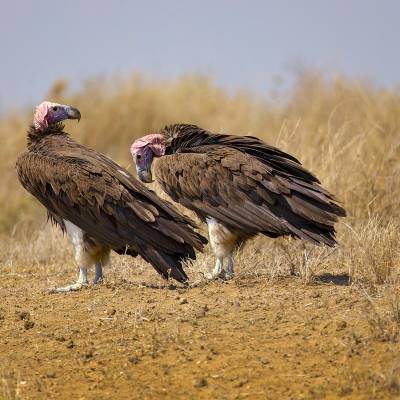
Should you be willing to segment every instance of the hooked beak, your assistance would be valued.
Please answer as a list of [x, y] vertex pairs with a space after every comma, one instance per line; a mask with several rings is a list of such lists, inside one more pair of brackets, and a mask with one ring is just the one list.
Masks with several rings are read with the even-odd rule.
[[149, 183], [153, 182], [151, 169], [154, 155], [151, 148], [149, 146], [144, 149], [141, 149], [140, 152], [136, 153], [134, 151], [130, 154], [134, 157], [137, 175], [140, 180], [145, 183]]
[[149, 183], [153, 182], [151, 170], [149, 169], [141, 168], [138, 166], [136, 166], [136, 168], [137, 174], [140, 180], [145, 183]]
[[81, 114], [79, 110], [76, 108], [72, 107], [68, 107], [67, 111], [68, 119], [77, 119], [78, 121], [79, 122], [81, 118]]

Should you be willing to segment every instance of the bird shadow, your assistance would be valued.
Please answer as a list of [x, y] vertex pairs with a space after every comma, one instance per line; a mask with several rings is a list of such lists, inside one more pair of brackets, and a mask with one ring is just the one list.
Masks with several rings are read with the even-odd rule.
[[[173, 282], [173, 281], [162, 283], [161, 284], [141, 281], [133, 281], [122, 279], [124, 280], [120, 283], [121, 287], [130, 288], [134, 287], [158, 290], [183, 291], [206, 286], [213, 282], [221, 284], [226, 284], [230, 282], [219, 279], [215, 280], [201, 279], [190, 282], [182, 283]], [[335, 275], [330, 273], [324, 273], [324, 274], [313, 276], [313, 284], [332, 284], [336, 286], [349, 286], [351, 283], [351, 278], [347, 273]], [[114, 289], [115, 284], [105, 285]]]
[[328, 273], [323, 273], [325, 274], [318, 275], [314, 277], [314, 281], [315, 283], [326, 284], [332, 284], [338, 286], [349, 286], [351, 282], [351, 277], [347, 274], [340, 274], [336, 275]]
[[[211, 283], [216, 282], [220, 284], [226, 284], [230, 282], [229, 280], [219, 279], [197, 279], [193, 281], [189, 282], [190, 281], [181, 283], [173, 281], [167, 281], [164, 283], [156, 283], [141, 281], [134, 281], [123, 279], [119, 284], [120, 287], [130, 288], [134, 287], [139, 288], [144, 288], [158, 290], [183, 291], [195, 288], [203, 287], [208, 285]], [[116, 287], [115, 283], [110, 283], [105, 286], [112, 289]]]

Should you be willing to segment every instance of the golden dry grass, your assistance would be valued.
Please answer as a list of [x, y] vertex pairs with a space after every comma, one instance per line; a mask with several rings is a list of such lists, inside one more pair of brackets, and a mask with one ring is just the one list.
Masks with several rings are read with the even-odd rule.
[[[343, 204], [348, 212], [346, 220], [338, 225], [338, 238], [341, 246], [334, 252], [322, 249], [311, 249], [298, 242], [284, 240], [272, 241], [262, 240], [262, 248], [267, 245], [269, 265], [281, 258], [280, 269], [292, 271], [297, 268], [307, 281], [311, 279], [315, 268], [348, 272], [353, 279], [383, 283], [397, 275], [399, 230], [398, 212], [400, 198], [399, 137], [400, 117], [400, 91], [377, 89], [363, 82], [350, 81], [340, 77], [329, 83], [319, 74], [302, 75], [285, 102], [266, 101], [243, 91], [230, 96], [204, 77], [188, 77], [172, 82], [149, 82], [139, 76], [120, 82], [89, 81], [79, 93], [69, 94], [67, 81], [54, 82], [47, 99], [73, 104], [81, 110], [83, 117], [80, 124], [68, 123], [67, 130], [79, 141], [105, 153], [133, 171], [128, 147], [136, 137], [156, 131], [168, 123], [184, 122], [195, 123], [210, 130], [257, 136], [285, 150], [299, 158]], [[25, 132], [32, 117], [32, 110], [18, 114], [8, 115], [0, 119], [0, 164], [2, 171], [2, 189], [0, 193], [0, 233], [3, 244], [0, 254], [1, 263], [32, 262], [46, 262], [59, 258], [60, 247], [45, 240], [42, 245], [32, 243], [30, 238], [43, 228], [44, 210], [22, 188], [17, 180], [14, 168], [16, 156], [25, 148]], [[21, 252], [17, 245], [26, 250]]]
[[[300, 77], [284, 103], [265, 100], [246, 92], [229, 95], [204, 77], [188, 77], [172, 82], [149, 82], [139, 76], [120, 82], [89, 81], [79, 93], [69, 93], [67, 83], [61, 80], [55, 83], [48, 96], [49, 100], [72, 104], [80, 109], [83, 117], [81, 123], [68, 122], [66, 129], [75, 139], [108, 155], [132, 171], [133, 165], [129, 153], [129, 146], [137, 137], [156, 131], [167, 124], [180, 122], [193, 123], [214, 131], [257, 136], [297, 157], [310, 170], [316, 174], [324, 186], [336, 195], [348, 212], [348, 217], [337, 225], [339, 246], [335, 249], [313, 247], [292, 239], [274, 239], [258, 238], [246, 245], [236, 258], [237, 271], [236, 284], [240, 286], [260, 277], [274, 284], [283, 276], [293, 276], [302, 284], [335, 282], [339, 285], [350, 283], [354, 291], [365, 299], [364, 315], [372, 336], [378, 341], [398, 342], [400, 329], [399, 262], [400, 221], [399, 216], [400, 188], [400, 94], [398, 90], [378, 89], [365, 82], [348, 80], [339, 77], [329, 83], [319, 74], [306, 74]], [[17, 114], [7, 115], [0, 119], [0, 165], [2, 173], [0, 228], [0, 270], [8, 276], [32, 274], [36, 267], [47, 272], [47, 286], [58, 285], [67, 270], [72, 276], [73, 266], [72, 253], [67, 241], [61, 234], [45, 223], [45, 210], [23, 190], [18, 181], [14, 169], [17, 154], [25, 149], [25, 132], [32, 117], [32, 109]], [[377, 385], [395, 393], [400, 392], [399, 361], [377, 375]], [[198, 282], [214, 262], [208, 248], [188, 270], [194, 282]], [[109, 274], [129, 281], [131, 258], [114, 256]], [[148, 266], [140, 260], [135, 260], [137, 282], [142, 272], [147, 276]], [[2, 391], [5, 398], [16, 397], [7, 392], [7, 388]]]

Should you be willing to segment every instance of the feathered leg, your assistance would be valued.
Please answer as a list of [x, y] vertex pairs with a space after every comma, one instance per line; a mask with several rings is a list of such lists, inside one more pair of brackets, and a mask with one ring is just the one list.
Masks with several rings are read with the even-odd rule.
[[78, 227], [66, 220], [63, 220], [69, 237], [73, 246], [76, 263], [80, 266], [79, 271], [79, 276], [77, 282], [63, 287], [49, 289], [50, 292], [55, 293], [59, 293], [75, 291], [79, 290], [88, 284], [87, 272], [87, 268], [95, 264], [95, 275], [93, 284], [97, 284], [103, 281], [102, 265], [107, 262], [109, 257], [110, 249], [95, 242], [90, 238]]
[[[232, 279], [234, 274], [233, 269], [233, 258], [232, 253], [238, 240], [237, 235], [222, 224], [212, 218], [206, 218], [207, 221], [209, 233], [210, 244], [216, 257], [216, 263], [212, 273], [205, 275], [209, 279], [214, 279], [220, 277], [224, 279]], [[223, 261], [224, 257], [228, 258], [227, 272], [223, 270]]]

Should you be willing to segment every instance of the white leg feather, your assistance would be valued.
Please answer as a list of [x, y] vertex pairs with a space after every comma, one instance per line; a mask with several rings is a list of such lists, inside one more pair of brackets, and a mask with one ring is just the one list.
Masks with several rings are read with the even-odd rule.
[[[220, 277], [227, 279], [232, 279], [234, 274], [233, 265], [233, 260], [232, 253], [236, 245], [238, 239], [236, 234], [230, 230], [213, 218], [207, 218], [208, 229], [209, 233], [210, 244], [216, 257], [216, 263], [212, 273], [208, 274], [206, 278], [213, 279]], [[223, 271], [223, 260], [226, 256], [228, 259], [227, 271]]]
[[87, 268], [95, 264], [95, 275], [93, 284], [101, 283], [103, 279], [102, 268], [103, 264], [108, 261], [110, 249], [99, 244], [87, 237], [81, 229], [69, 221], [65, 220], [64, 221], [68, 235], [73, 246], [76, 263], [81, 266], [79, 272], [79, 276], [77, 282], [63, 287], [49, 289], [50, 292], [57, 293], [76, 291], [80, 289], [88, 284], [87, 272]]

